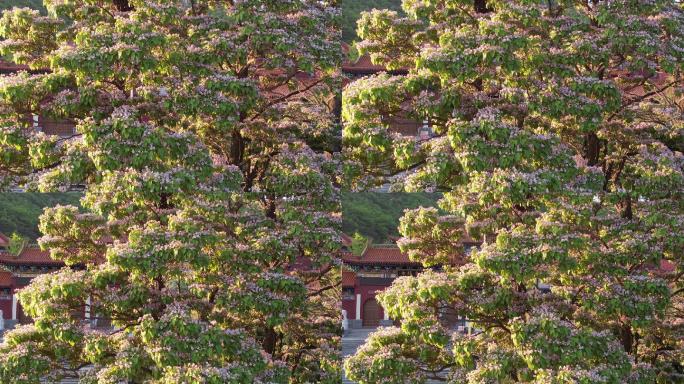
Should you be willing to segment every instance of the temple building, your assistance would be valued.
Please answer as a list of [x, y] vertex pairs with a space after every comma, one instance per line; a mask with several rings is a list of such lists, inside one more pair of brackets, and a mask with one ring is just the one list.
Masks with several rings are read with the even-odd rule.
[[35, 245], [27, 245], [16, 255], [9, 251], [9, 238], [0, 232], [0, 306], [4, 328], [11, 328], [17, 324], [26, 324], [32, 321], [29, 317], [25, 315], [17, 298], [17, 291], [30, 283], [33, 278], [41, 274], [51, 272], [63, 268], [64, 264], [51, 258], [48, 251], [43, 251]]
[[358, 256], [347, 250], [342, 255], [344, 266], [342, 274], [342, 306], [346, 313], [351, 328], [368, 327], [382, 325], [393, 325], [392, 321], [375, 299], [376, 294], [390, 286], [396, 277], [410, 275], [417, 275], [422, 269], [422, 264], [411, 261], [397, 246], [383, 245], [370, 245]]
[[[415, 276], [424, 270], [422, 264], [410, 260], [407, 254], [403, 252], [394, 244], [368, 244], [360, 254], [356, 255], [351, 251], [352, 237], [343, 234], [342, 239], [342, 306], [350, 328], [385, 326], [395, 324], [394, 320], [390, 319], [376, 300], [376, 295], [389, 287], [396, 278], [403, 276]], [[451, 264], [456, 265], [463, 263], [463, 255], [467, 255], [473, 248], [478, 247], [479, 243], [470, 239], [465, 239], [461, 242], [464, 250], [456, 252]], [[455, 314], [445, 314], [445, 320], [455, 326], [465, 326], [465, 320], [460, 318]]]

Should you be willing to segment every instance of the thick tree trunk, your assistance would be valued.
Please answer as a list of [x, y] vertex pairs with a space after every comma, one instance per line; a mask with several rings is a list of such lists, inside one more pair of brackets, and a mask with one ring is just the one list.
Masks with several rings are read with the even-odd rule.
[[584, 141], [585, 157], [587, 160], [587, 165], [592, 166], [597, 165], [599, 161], [600, 149], [600, 141], [598, 137], [595, 133], [591, 133], [586, 136]]
[[237, 166], [241, 166], [244, 150], [244, 140], [239, 130], [235, 129], [232, 133], [231, 154], [231, 163]]
[[485, 0], [474, 0], [474, 8], [475, 12], [480, 13], [486, 13], [490, 11], [490, 10], [487, 6], [487, 1]]
[[167, 193], [162, 193], [160, 196], [159, 208], [162, 209], [169, 209], [174, 208], [173, 204], [170, 201], [171, 195]]
[[620, 330], [620, 338], [624, 349], [627, 354], [631, 354], [633, 349], [634, 340], [634, 336], [631, 329], [630, 325], [624, 325]]
[[274, 354], [277, 340], [277, 335], [274, 329], [272, 328], [268, 328], [267, 330], [266, 328], [266, 332], [262, 345], [264, 351], [272, 355]]
[[125, 12], [132, 11], [134, 8], [130, 5], [128, 0], [113, 0], [113, 3], [117, 10], [121, 12]]

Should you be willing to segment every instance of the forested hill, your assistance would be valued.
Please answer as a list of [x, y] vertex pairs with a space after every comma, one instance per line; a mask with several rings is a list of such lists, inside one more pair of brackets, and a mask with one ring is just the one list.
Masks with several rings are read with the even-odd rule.
[[438, 194], [416, 193], [347, 193], [342, 194], [343, 231], [348, 234], [358, 232], [364, 236], [372, 238], [374, 243], [384, 243], [389, 241], [388, 236], [399, 236], [397, 229], [399, 222], [404, 210], [413, 208], [435, 206], [437, 201], [442, 196]]
[[0, 0], [0, 11], [1, 11], [15, 7], [27, 7], [40, 10], [43, 12], [45, 11], [42, 0]]
[[389, 9], [401, 11], [401, 0], [341, 0], [340, 5], [342, 13], [342, 37], [345, 42], [351, 42], [357, 39], [356, 32], [356, 22], [358, 19], [361, 12], [364, 11], [374, 9]]
[[28, 237], [32, 241], [41, 236], [38, 229], [39, 216], [41, 215], [44, 207], [51, 207], [60, 204], [64, 205], [68, 204], [75, 205], [79, 205], [80, 193], [0, 193], [0, 232], [9, 235], [15, 232], [23, 236]]

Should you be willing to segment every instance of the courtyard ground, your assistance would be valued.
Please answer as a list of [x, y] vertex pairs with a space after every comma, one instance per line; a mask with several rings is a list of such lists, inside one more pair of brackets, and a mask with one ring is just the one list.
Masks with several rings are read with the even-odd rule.
[[[369, 334], [376, 330], [376, 328], [362, 328], [358, 329], [351, 329], [342, 339], [342, 353], [343, 359], [349, 356], [354, 354], [358, 347], [362, 345]], [[342, 384], [355, 384], [346, 378], [343, 373], [343, 377]], [[428, 381], [428, 384], [437, 384], [440, 382], [434, 381]]]
[[[342, 339], [342, 354], [343, 358], [354, 354], [358, 347], [363, 344], [368, 335], [374, 331], [375, 331], [375, 328], [359, 328], [357, 329], [350, 329], [346, 335]], [[343, 384], [352, 384], [354, 383], [343, 376]]]

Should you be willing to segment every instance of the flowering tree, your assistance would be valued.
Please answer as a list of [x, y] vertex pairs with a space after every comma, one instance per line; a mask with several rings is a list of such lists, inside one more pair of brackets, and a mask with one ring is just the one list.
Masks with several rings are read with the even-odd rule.
[[[404, 0], [405, 19], [390, 11], [365, 12], [357, 27], [362, 40], [358, 49], [389, 69], [408, 69], [408, 75], [381, 74], [360, 79], [344, 90], [343, 109], [347, 181], [356, 189], [400, 173], [406, 175], [396, 187], [411, 191], [433, 189], [446, 191], [439, 205], [449, 214], [441, 216], [435, 208], [409, 211], [400, 223], [400, 247], [426, 266], [444, 264], [459, 248], [463, 232], [484, 243], [459, 265], [430, 270], [416, 277], [400, 277], [379, 299], [391, 317], [401, 320], [401, 328], [386, 328], [374, 334], [345, 364], [348, 377], [363, 383], [424, 383], [428, 378], [456, 383], [680, 383], [684, 374], [684, 238], [684, 100], [681, 95], [684, 64], [684, 13], [678, 1], [528, 0]], [[435, 136], [420, 140], [393, 135], [387, 128], [388, 118], [399, 113], [430, 121]], [[475, 333], [466, 336], [446, 326], [441, 314], [451, 310], [473, 322]], [[551, 289], [539, 289], [541, 282]]]
[[[41, 219], [41, 246], [68, 266], [56, 273], [41, 275], [19, 294], [21, 305], [35, 323], [6, 333], [0, 349], [0, 383], [38, 383], [40, 379], [79, 378], [82, 383], [179, 383], [336, 382], [340, 376], [335, 256], [339, 222], [338, 191], [334, 184], [335, 167], [330, 153], [338, 146], [333, 110], [340, 50], [334, 2], [313, 0], [253, 0], [231, 1], [195, 0], [45, 0], [49, 17], [28, 9], [11, 9], [0, 18], [1, 54], [36, 71], [0, 77], [0, 177], [5, 184], [46, 191], [86, 186], [81, 210], [69, 205], [46, 209]], [[25, 116], [41, 113], [76, 122], [78, 132], [72, 137], [54, 137], [35, 132]], [[93, 327], [83, 316], [111, 326]]]

